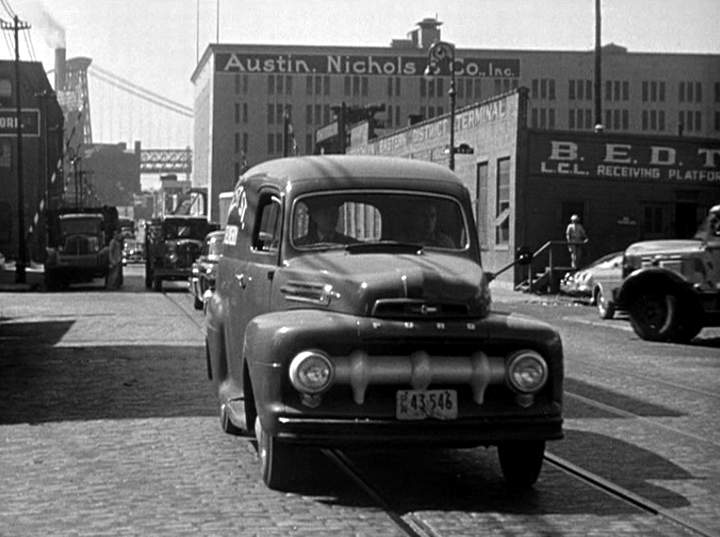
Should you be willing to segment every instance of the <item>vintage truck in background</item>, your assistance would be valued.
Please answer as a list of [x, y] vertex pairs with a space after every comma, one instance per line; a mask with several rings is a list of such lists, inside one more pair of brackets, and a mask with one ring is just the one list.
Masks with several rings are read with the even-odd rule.
[[118, 213], [116, 208], [111, 206], [86, 208], [65, 208], [47, 211], [46, 215], [48, 232], [46, 258], [44, 265], [44, 276], [46, 290], [57, 290], [70, 284], [90, 282], [97, 278], [106, 278], [108, 271], [108, 246], [118, 227]]
[[623, 258], [623, 284], [615, 290], [617, 307], [628, 312], [632, 326], [637, 335], [645, 340], [658, 341], [689, 342], [706, 326], [720, 326], [720, 205], [714, 205], [692, 239], [684, 240], [663, 240], [636, 242], [625, 250]]

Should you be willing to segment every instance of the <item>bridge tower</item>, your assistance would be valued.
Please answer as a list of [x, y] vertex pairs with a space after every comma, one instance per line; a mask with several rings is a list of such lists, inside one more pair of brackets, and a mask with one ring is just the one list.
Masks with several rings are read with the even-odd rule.
[[92, 144], [92, 135], [87, 72], [92, 60], [86, 57], [76, 57], [65, 61], [65, 49], [57, 49], [55, 62], [56, 93], [65, 117], [66, 148], [79, 148], [82, 144]]

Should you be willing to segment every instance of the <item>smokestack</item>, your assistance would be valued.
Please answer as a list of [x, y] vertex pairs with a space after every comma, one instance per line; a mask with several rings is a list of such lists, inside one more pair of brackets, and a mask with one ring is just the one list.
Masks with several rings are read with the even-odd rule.
[[65, 90], [66, 57], [66, 48], [55, 48], [55, 92]]
[[55, 91], [61, 91], [65, 89], [65, 48], [55, 48]]

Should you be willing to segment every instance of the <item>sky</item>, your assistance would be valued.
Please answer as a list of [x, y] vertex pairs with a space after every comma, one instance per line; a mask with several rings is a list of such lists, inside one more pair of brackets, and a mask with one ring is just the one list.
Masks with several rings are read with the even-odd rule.
[[[200, 56], [211, 41], [220, 43], [307, 45], [388, 46], [392, 39], [405, 38], [422, 18], [437, 17], [442, 23], [442, 38], [462, 48], [570, 50], [588, 50], [594, 48], [595, 0], [261, 0], [1, 0], [0, 19], [9, 20], [7, 8], [32, 25], [29, 34], [32, 50], [24, 38], [20, 40], [21, 59], [41, 61], [47, 71], [53, 68], [55, 47], [64, 41], [68, 58], [83, 56], [92, 58], [94, 65], [186, 106], [192, 106], [193, 88], [190, 78]], [[618, 43], [633, 52], [720, 53], [720, 0], [602, 0], [602, 43]], [[0, 59], [11, 59], [14, 53], [10, 32], [6, 32], [5, 44], [0, 43]], [[94, 97], [91, 91], [91, 109], [94, 117], [101, 117], [100, 96], [109, 101], [111, 95], [101, 96], [99, 89]]]

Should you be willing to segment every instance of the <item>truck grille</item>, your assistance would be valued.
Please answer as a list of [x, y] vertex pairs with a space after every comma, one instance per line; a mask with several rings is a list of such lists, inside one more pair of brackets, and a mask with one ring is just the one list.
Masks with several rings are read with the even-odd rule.
[[423, 300], [411, 299], [380, 299], [375, 301], [372, 312], [372, 316], [381, 318], [404, 319], [416, 319], [451, 318], [466, 317], [468, 314], [468, 308], [466, 304], [436, 302], [428, 302]]

